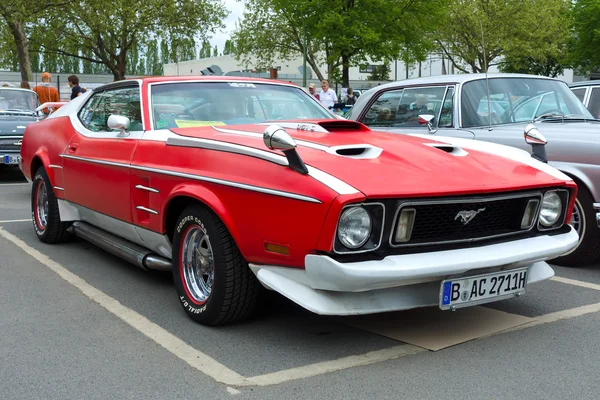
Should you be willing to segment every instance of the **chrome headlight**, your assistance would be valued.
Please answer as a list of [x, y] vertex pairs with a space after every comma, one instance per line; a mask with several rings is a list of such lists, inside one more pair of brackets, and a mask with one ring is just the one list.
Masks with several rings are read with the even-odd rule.
[[563, 209], [562, 201], [559, 195], [555, 191], [551, 191], [544, 194], [542, 204], [539, 216], [539, 221], [544, 228], [549, 228], [556, 224], [558, 220], [562, 213], [562, 207]]
[[338, 225], [337, 237], [343, 245], [349, 249], [356, 249], [364, 245], [370, 237], [372, 228], [372, 222], [370, 214], [362, 207], [352, 207], [345, 210], [341, 216]]

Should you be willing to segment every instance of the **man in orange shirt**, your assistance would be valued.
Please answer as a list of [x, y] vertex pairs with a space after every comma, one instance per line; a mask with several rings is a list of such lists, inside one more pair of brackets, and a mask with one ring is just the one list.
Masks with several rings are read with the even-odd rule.
[[[34, 87], [33, 91], [37, 93], [40, 103], [43, 104], [49, 102], [59, 102], [60, 100], [59, 94], [57, 89], [50, 84], [51, 80], [51, 74], [47, 72], [42, 72], [42, 83]], [[48, 108], [44, 108], [43, 111], [46, 116], [50, 115], [50, 111]]]

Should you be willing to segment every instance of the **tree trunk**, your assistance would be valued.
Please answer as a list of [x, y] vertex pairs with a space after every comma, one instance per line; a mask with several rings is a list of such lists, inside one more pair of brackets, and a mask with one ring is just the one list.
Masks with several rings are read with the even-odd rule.
[[323, 75], [315, 61], [314, 57], [310, 56], [308, 56], [307, 59], [307, 61], [314, 73], [316, 74], [319, 81], [323, 81], [324, 79]]
[[114, 81], [118, 81], [123, 80], [125, 79], [125, 75], [127, 60], [126, 56], [127, 52], [125, 49], [121, 49], [121, 51], [118, 56], [116, 62], [115, 68], [111, 69], [113, 73]]
[[349, 86], [349, 58], [346, 54], [342, 54], [342, 87], [348, 88]]
[[32, 73], [29, 49], [29, 41], [26, 36], [24, 28], [24, 21], [8, 21], [8, 24], [13, 36], [17, 49], [19, 61], [19, 67], [22, 81], [30, 81], [32, 78]]

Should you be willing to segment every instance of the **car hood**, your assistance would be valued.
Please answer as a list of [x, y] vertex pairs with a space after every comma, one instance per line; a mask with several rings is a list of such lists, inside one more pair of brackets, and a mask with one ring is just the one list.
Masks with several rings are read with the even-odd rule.
[[6, 136], [23, 135], [26, 126], [30, 123], [37, 121], [37, 118], [32, 116], [31, 117], [22, 115], [0, 115], [0, 136]]
[[[304, 121], [279, 123], [297, 141], [297, 151], [305, 163], [340, 179], [370, 197], [400, 197], [454, 195], [529, 189], [552, 185], [561, 185], [570, 180], [567, 176], [545, 164], [536, 161], [526, 152], [510, 147], [465, 139], [437, 137], [433, 140], [425, 135], [407, 136], [371, 131], [367, 126], [351, 121]], [[256, 124], [172, 129], [177, 135], [222, 141], [268, 151], [262, 139], [262, 133], [269, 124]]]

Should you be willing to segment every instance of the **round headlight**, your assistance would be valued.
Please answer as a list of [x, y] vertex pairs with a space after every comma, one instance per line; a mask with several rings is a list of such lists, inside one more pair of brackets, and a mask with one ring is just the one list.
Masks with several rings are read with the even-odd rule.
[[554, 225], [558, 220], [561, 214], [562, 208], [562, 202], [559, 196], [556, 192], [549, 192], [544, 195], [541, 209], [539, 219], [541, 224], [545, 227], [550, 227]]
[[346, 247], [351, 249], [355, 249], [360, 247], [366, 243], [370, 236], [372, 227], [371, 218], [368, 212], [363, 207], [353, 207], [345, 210], [342, 214], [339, 221], [337, 236], [341, 243]]

